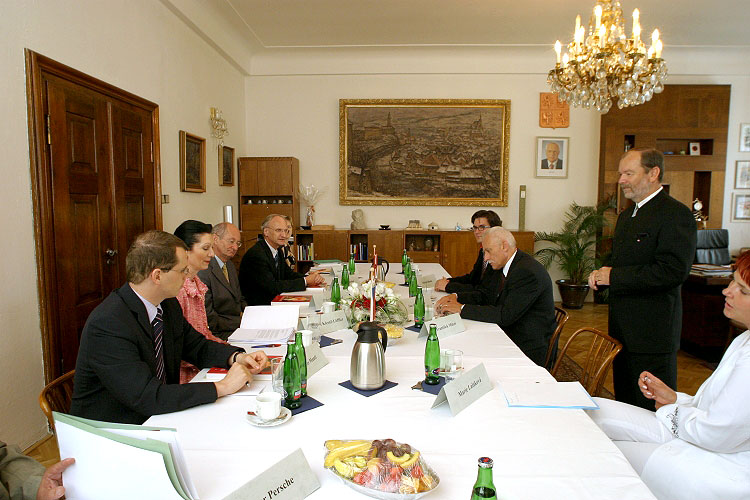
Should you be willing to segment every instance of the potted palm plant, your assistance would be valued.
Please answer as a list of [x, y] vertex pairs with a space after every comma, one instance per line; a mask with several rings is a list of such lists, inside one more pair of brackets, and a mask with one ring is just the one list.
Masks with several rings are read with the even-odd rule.
[[581, 206], [573, 202], [565, 214], [562, 230], [555, 232], [535, 232], [535, 242], [546, 242], [551, 244], [535, 252], [535, 257], [548, 269], [553, 262], [557, 263], [567, 278], [556, 281], [561, 295], [563, 307], [577, 309], [582, 307], [589, 290], [587, 282], [588, 276], [599, 265], [595, 255], [595, 247], [600, 240], [602, 229], [610, 225], [605, 215], [606, 210], [614, 207], [612, 197], [595, 206]]

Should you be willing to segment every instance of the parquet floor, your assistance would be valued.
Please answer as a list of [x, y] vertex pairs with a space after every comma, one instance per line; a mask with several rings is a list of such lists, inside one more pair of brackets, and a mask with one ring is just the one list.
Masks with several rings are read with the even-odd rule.
[[[561, 336], [560, 345], [562, 346], [571, 334], [581, 327], [590, 326], [605, 332], [608, 331], [607, 319], [608, 305], [588, 303], [581, 310], [567, 310], [570, 317]], [[698, 388], [713, 371], [706, 362], [679, 350], [678, 357], [678, 390], [690, 394], [694, 394]], [[47, 466], [59, 461], [59, 453], [56, 441], [53, 436], [48, 436], [27, 450], [25, 452]], [[585, 347], [577, 348], [574, 344], [570, 350], [571, 357], [580, 364], [585, 352]], [[611, 372], [605, 382], [605, 386], [611, 393], [613, 390]]]

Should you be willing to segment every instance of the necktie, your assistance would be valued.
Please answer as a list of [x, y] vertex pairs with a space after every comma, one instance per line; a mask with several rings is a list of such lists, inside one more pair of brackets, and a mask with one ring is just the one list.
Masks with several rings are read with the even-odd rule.
[[630, 218], [635, 217], [639, 207], [638, 208], [638, 204], [636, 204], [634, 208], [633, 212], [631, 216], [632, 217]]
[[282, 253], [280, 250], [277, 252], [276, 259], [276, 264], [278, 279], [281, 279], [281, 269], [282, 261], [283, 255], [282, 257]]
[[222, 271], [224, 276], [228, 283], [229, 282], [230, 282], [228, 273], [227, 269], [227, 265], [225, 264], [226, 265], [222, 266]]
[[157, 308], [157, 313], [151, 324], [153, 329], [153, 337], [157, 370], [157, 376], [164, 384], [165, 380], [165, 372], [163, 350], [163, 326], [162, 312], [161, 308]]

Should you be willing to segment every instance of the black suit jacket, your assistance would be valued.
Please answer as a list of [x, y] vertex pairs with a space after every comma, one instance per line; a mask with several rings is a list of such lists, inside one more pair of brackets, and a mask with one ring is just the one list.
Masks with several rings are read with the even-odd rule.
[[484, 258], [483, 249], [480, 249], [477, 259], [470, 273], [461, 276], [450, 278], [445, 290], [448, 293], [455, 293], [473, 291], [479, 287], [483, 287], [489, 291], [497, 291], [499, 286], [500, 278], [502, 274], [501, 270], [496, 271], [488, 265], [486, 271], [484, 268]]
[[241, 314], [246, 304], [241, 292], [238, 274], [236, 268], [231, 260], [225, 263], [229, 279], [228, 283], [215, 258], [212, 258], [208, 268], [197, 273], [202, 282], [208, 287], [205, 297], [205, 306], [208, 325], [213, 335], [225, 340], [240, 326]]
[[174, 297], [161, 302], [164, 324], [163, 347], [166, 383], [162, 383], [156, 376], [156, 363], [152, 332], [145, 306], [127, 283], [113, 292], [90, 314], [83, 330], [77, 360], [71, 409], [73, 415], [104, 421], [141, 424], [151, 415], [178, 411], [198, 405], [216, 401], [217, 395], [214, 383], [179, 384], [180, 361], [185, 360], [199, 367], [227, 366], [229, 358], [238, 348], [208, 340], [192, 328], [183, 315], [178, 302]]
[[614, 233], [609, 299], [609, 335], [623, 342], [627, 351], [639, 353], [665, 353], [677, 350], [679, 346], [682, 314], [680, 289], [683, 282], [687, 279], [696, 251], [696, 223], [689, 209], [662, 190], [632, 216], [635, 205], [620, 213]]
[[458, 301], [465, 305], [460, 313], [463, 318], [498, 324], [510, 338], [525, 354], [537, 349], [546, 349], [555, 327], [555, 315], [552, 284], [550, 277], [544, 267], [532, 257], [518, 249], [501, 289], [494, 298], [482, 290], [458, 294]]
[[257, 243], [246, 252], [241, 261], [239, 275], [241, 289], [248, 305], [269, 305], [274, 297], [284, 292], [302, 291], [306, 289], [304, 275], [296, 272], [283, 262], [278, 268], [269, 247], [264, 239], [259, 239]]
[[[541, 168], [544, 169], [550, 169], [549, 162], [547, 159], [543, 159], [542, 162]], [[563, 167], [563, 163], [562, 159], [558, 159], [555, 165], [555, 170], [564, 168]]]

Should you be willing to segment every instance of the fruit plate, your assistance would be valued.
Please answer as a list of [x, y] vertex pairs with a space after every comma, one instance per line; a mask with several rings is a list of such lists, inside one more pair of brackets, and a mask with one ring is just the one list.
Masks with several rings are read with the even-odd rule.
[[430, 490], [412, 494], [408, 493], [385, 492], [369, 488], [346, 479], [338, 474], [334, 470], [330, 469], [329, 470], [332, 474], [354, 490], [366, 496], [383, 500], [415, 500], [431, 493], [439, 486], [440, 480], [436, 473], [427, 466], [425, 471], [431, 475], [435, 482], [434, 487]]

